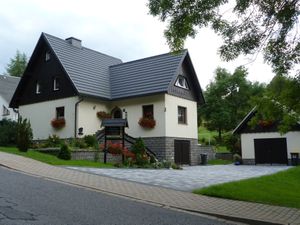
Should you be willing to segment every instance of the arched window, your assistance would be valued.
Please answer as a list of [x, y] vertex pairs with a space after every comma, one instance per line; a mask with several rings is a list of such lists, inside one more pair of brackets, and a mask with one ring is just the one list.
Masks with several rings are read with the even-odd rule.
[[112, 118], [122, 118], [122, 112], [120, 108], [119, 107], [115, 107], [111, 112]]

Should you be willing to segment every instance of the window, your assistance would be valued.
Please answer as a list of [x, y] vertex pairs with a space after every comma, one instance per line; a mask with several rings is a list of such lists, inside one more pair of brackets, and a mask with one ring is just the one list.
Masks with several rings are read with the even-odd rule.
[[36, 94], [40, 94], [41, 92], [41, 87], [39, 83], [40, 82], [36, 82]]
[[45, 54], [45, 60], [46, 62], [50, 60], [51, 58], [50, 52], [48, 50]]
[[53, 80], [53, 90], [56, 91], [60, 89], [60, 85], [59, 78], [55, 77]]
[[186, 89], [189, 89], [188, 83], [185, 77], [181, 75], [179, 75], [175, 83], [175, 86]]
[[6, 108], [3, 104], [3, 111], [2, 116], [6, 116], [10, 115], [10, 110], [9, 112], [8, 108]]
[[153, 119], [154, 118], [153, 109], [153, 105], [144, 105], [143, 108], [143, 118], [149, 118]]
[[184, 107], [178, 106], [178, 123], [181, 124], [187, 124], [187, 114], [186, 116], [187, 109]]
[[57, 107], [56, 110], [56, 118], [59, 119], [64, 118], [64, 107]]

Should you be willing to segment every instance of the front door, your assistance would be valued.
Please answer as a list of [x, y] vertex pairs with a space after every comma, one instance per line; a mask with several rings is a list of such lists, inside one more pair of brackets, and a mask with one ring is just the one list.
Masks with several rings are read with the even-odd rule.
[[190, 141], [184, 140], [175, 140], [174, 143], [174, 153], [175, 157], [174, 157], [176, 165], [177, 164], [190, 164]]
[[120, 108], [119, 107], [115, 107], [112, 111], [111, 113], [112, 117], [113, 118], [115, 119], [120, 118], [121, 120], [122, 116], [122, 112]]

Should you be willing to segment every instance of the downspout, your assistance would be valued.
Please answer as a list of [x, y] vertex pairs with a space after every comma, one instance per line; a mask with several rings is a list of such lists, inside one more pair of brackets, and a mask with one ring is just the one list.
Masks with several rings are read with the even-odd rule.
[[78, 109], [77, 111], [79, 103], [83, 101], [85, 99], [82, 98], [80, 99], [75, 104], [75, 119], [74, 123], [75, 121], [74, 125], [75, 124], [74, 128], [75, 126], [74, 131], [74, 138], [78, 137], [77, 136], [77, 120], [78, 114], [77, 116], [78, 112]]

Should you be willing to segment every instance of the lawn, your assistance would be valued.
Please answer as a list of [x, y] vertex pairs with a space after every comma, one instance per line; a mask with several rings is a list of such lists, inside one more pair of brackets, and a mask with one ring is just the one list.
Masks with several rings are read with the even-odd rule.
[[0, 151], [13, 154], [19, 155], [33, 159], [39, 161], [49, 164], [54, 165], [75, 166], [93, 167], [100, 168], [111, 168], [114, 166], [110, 163], [104, 164], [105, 163], [96, 162], [85, 160], [63, 160], [59, 159], [55, 156], [48, 154], [38, 152], [33, 150], [29, 150], [28, 152], [20, 152], [17, 148], [13, 147], [0, 147]]
[[208, 165], [222, 165], [231, 164], [234, 162], [230, 160], [216, 159], [211, 159], [213, 160], [208, 160]]
[[300, 208], [300, 166], [298, 166], [275, 174], [239, 181], [216, 185], [205, 188], [200, 189], [193, 191], [193, 193], [211, 196], [231, 199], [254, 202], [283, 206], [289, 207]]

